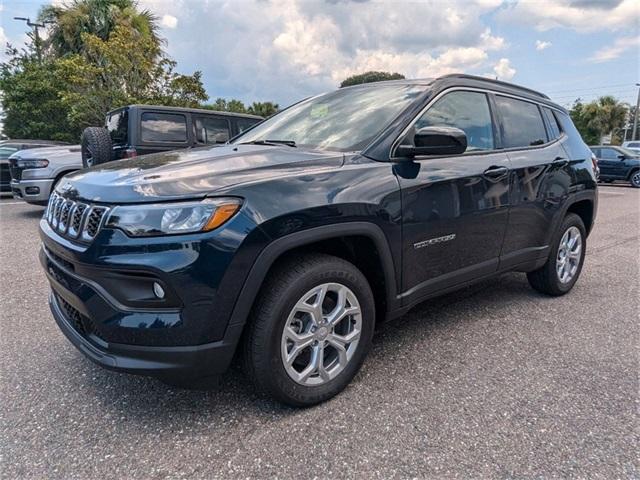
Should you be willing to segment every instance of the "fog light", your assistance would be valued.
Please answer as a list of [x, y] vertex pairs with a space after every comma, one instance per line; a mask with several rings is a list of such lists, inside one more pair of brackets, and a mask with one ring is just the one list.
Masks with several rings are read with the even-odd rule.
[[35, 195], [40, 193], [40, 191], [39, 187], [26, 187], [25, 189], [25, 193], [29, 195]]
[[162, 299], [163, 299], [165, 295], [165, 291], [164, 290], [159, 283], [155, 282], [153, 284], [153, 291], [157, 298]]

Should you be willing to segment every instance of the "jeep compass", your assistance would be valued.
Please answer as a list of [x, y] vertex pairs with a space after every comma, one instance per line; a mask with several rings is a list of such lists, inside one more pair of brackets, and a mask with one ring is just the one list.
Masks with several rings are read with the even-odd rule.
[[579, 278], [598, 205], [592, 155], [564, 110], [541, 93], [506, 83], [463, 75], [449, 75], [438, 79], [383, 82], [344, 88], [299, 102], [223, 145], [155, 154], [103, 164], [65, 177], [57, 186], [40, 223], [42, 241], [41, 260], [51, 285], [50, 306], [57, 324], [72, 343], [93, 362], [113, 370], [155, 376], [169, 383], [196, 384], [225, 372], [236, 353], [257, 389], [293, 406], [308, 406], [328, 399], [346, 387], [366, 359], [376, 323], [399, 316], [424, 300], [507, 271], [525, 272], [533, 289], [555, 297], [569, 292]]

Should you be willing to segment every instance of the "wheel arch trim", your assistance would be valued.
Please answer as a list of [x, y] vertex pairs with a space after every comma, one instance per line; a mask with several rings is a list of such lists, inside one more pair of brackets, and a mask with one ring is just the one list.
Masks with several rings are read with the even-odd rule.
[[268, 272], [275, 262], [284, 254], [296, 248], [321, 241], [348, 236], [366, 236], [373, 241], [379, 253], [385, 279], [388, 310], [393, 310], [398, 303], [397, 293], [396, 274], [392, 253], [387, 239], [379, 226], [369, 222], [347, 222], [316, 227], [293, 233], [277, 239], [268, 244], [258, 256], [248, 274], [234, 305], [227, 329], [234, 325], [245, 323], [258, 293], [263, 284]]

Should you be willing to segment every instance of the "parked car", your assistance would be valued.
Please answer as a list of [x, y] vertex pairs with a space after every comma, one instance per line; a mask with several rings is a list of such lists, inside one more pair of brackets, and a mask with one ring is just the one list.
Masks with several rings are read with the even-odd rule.
[[82, 168], [81, 153], [80, 145], [66, 145], [22, 150], [13, 154], [9, 159], [11, 178], [11, 188], [14, 198], [22, 199], [28, 203], [36, 205], [46, 205], [53, 189], [63, 176]]
[[64, 145], [64, 142], [49, 141], [43, 140], [14, 139], [12, 140], [0, 140], [0, 192], [11, 192], [11, 178], [8, 159], [12, 154], [20, 150], [23, 150], [53, 145]]
[[244, 131], [263, 120], [260, 116], [208, 110], [146, 105], [131, 105], [107, 113], [104, 127], [90, 127], [84, 130], [81, 140], [83, 166], [88, 167], [114, 160], [147, 154], [207, 145], [225, 143], [232, 137]]
[[56, 189], [40, 225], [42, 241], [41, 261], [51, 285], [50, 305], [56, 322], [71, 342], [92, 361], [112, 370], [156, 376], [169, 383], [196, 384], [227, 369], [237, 349], [255, 388], [291, 405], [305, 406], [324, 401], [344, 389], [365, 360], [377, 322], [397, 317], [430, 298], [507, 271], [526, 272], [532, 288], [552, 296], [567, 294], [578, 280], [597, 208], [597, 187], [591, 155], [565, 110], [544, 95], [522, 87], [478, 77], [451, 75], [434, 80], [406, 80], [358, 85], [306, 99], [273, 116], [226, 145], [188, 151], [167, 152], [99, 166], [66, 176]]
[[636, 188], [640, 188], [640, 154], [634, 151], [621, 147], [608, 145], [590, 146], [597, 159], [598, 166], [600, 170], [599, 179], [604, 182], [624, 181], [629, 183]]
[[640, 154], [640, 141], [627, 141], [623, 142], [622, 147]]

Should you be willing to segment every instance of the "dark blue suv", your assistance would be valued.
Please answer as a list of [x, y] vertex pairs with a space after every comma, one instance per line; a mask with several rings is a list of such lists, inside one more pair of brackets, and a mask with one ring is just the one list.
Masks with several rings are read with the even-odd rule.
[[104, 164], [66, 177], [57, 187], [40, 224], [42, 242], [41, 261], [51, 285], [50, 303], [54, 318], [71, 342], [91, 360], [113, 370], [156, 376], [171, 383], [192, 384], [224, 372], [237, 352], [256, 387], [291, 405], [306, 406], [331, 398], [348, 384], [365, 360], [377, 322], [399, 316], [427, 299], [507, 271], [526, 272], [532, 287], [551, 296], [570, 292], [581, 273], [588, 235], [596, 217], [597, 193], [592, 156], [565, 111], [542, 94], [521, 87], [477, 77], [452, 75], [433, 80], [383, 82], [351, 87], [303, 100], [256, 126], [225, 145], [156, 154]]
[[616, 181], [622, 181], [630, 183], [630, 185], [636, 188], [640, 188], [640, 154], [632, 150], [617, 146], [605, 145], [600, 146], [592, 146], [590, 147], [596, 157], [598, 166], [600, 171], [599, 178], [602, 182], [610, 183]]

